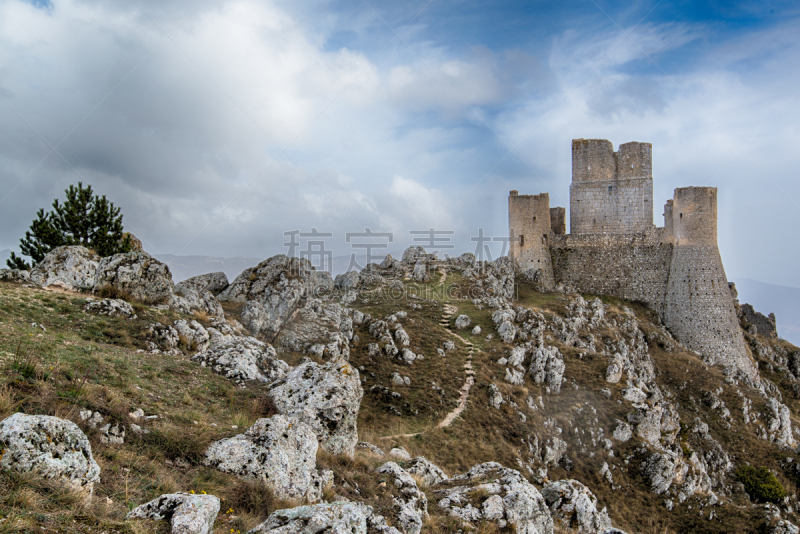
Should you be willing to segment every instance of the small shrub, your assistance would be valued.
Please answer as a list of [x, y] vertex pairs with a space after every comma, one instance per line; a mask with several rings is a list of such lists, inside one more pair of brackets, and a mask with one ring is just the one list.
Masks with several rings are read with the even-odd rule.
[[739, 467], [735, 472], [735, 476], [744, 486], [745, 490], [752, 499], [758, 502], [769, 502], [776, 503], [782, 500], [787, 494], [780, 482], [768, 468], [744, 465]]

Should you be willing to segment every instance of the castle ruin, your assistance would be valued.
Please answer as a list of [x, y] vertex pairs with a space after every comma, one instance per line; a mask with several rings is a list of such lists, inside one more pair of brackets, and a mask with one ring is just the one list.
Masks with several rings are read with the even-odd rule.
[[677, 339], [712, 362], [735, 366], [753, 379], [757, 370], [748, 352], [738, 321], [717, 243], [717, 189], [710, 187], [675, 188], [674, 198], [667, 201], [664, 210], [664, 228], [653, 225], [652, 145], [648, 143], [625, 143], [615, 153], [610, 140], [578, 139], [572, 142], [572, 183], [570, 187], [570, 234], [566, 233], [566, 210], [562, 207], [550, 208], [548, 194], [523, 195], [511, 190], [509, 198], [510, 255], [523, 270], [534, 269], [538, 283], [545, 289], [554, 289], [557, 284], [568, 285], [583, 293], [611, 295], [628, 300], [642, 302], [655, 311]]

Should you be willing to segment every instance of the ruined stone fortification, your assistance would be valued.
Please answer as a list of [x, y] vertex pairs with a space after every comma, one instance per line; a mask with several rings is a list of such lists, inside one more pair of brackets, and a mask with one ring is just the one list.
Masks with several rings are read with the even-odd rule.
[[540, 269], [539, 282], [547, 290], [564, 283], [586, 293], [604, 294], [644, 303], [659, 314], [666, 325], [681, 342], [715, 362], [734, 365], [753, 377], [755, 370], [744, 341], [717, 244], [717, 189], [708, 187], [678, 188], [664, 207], [664, 227], [653, 226], [652, 144], [646, 143], [626, 143], [616, 153], [608, 140], [572, 140], [573, 180], [570, 190], [570, 234], [565, 234], [565, 208], [549, 208], [549, 194], [524, 195], [512, 190], [509, 197], [509, 220], [512, 243], [510, 254], [523, 269]]

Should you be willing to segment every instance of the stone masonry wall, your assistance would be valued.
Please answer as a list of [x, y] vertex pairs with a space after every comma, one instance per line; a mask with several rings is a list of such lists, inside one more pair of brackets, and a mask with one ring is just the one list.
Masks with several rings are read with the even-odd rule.
[[555, 282], [570, 285], [582, 292], [615, 296], [629, 300], [642, 302], [659, 313], [663, 311], [665, 293], [669, 276], [673, 245], [664, 241], [664, 228], [652, 228], [640, 234], [623, 235], [607, 234], [574, 234], [553, 237], [551, 249]]
[[676, 189], [673, 204], [673, 225], [675, 243], [665, 301], [664, 322], [676, 337], [689, 348], [702, 354], [714, 363], [735, 366], [753, 378], [757, 377], [757, 370], [748, 353], [735, 311], [731, 291], [725, 273], [717, 243], [717, 189], [707, 187], [689, 187]]
[[563, 207], [555, 207], [550, 209], [551, 229], [554, 234], [561, 235], [566, 234], [566, 209]]
[[550, 289], [554, 287], [552, 263], [549, 248], [549, 242], [551, 235], [551, 225], [549, 201], [549, 196], [546, 192], [539, 195], [518, 195], [516, 191], [511, 191], [509, 198], [509, 226], [512, 237], [508, 255], [516, 260], [522, 269], [528, 269], [532, 268], [541, 270], [540, 280], [543, 287]]
[[570, 188], [570, 234], [607, 233], [624, 234], [641, 232], [653, 226], [652, 144], [634, 142], [621, 145], [618, 152], [613, 152], [613, 145], [608, 140], [584, 139], [575, 139], [572, 146], [573, 178]]

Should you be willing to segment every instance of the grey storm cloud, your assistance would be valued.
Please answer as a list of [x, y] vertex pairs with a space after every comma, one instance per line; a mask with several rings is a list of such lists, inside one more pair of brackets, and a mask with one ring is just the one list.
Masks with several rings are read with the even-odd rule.
[[[321, 2], [313, 11], [280, 3], [247, 1], [165, 2], [96, 2], [75, 0], [33, 4], [14, 0], [0, 0], [0, 196], [0, 247], [13, 248], [39, 208], [47, 206], [71, 183], [85, 181], [123, 207], [126, 225], [155, 253], [263, 257], [284, 251], [284, 232], [295, 229], [333, 232], [335, 253], [346, 253], [345, 233], [369, 228], [396, 233], [393, 250], [410, 244], [409, 230], [436, 228], [456, 231], [456, 253], [471, 250], [479, 227], [491, 236], [507, 233], [506, 197], [510, 188], [531, 193], [550, 191], [552, 205], [568, 205], [571, 138], [600, 137], [619, 143], [634, 140], [653, 142], [657, 201], [670, 199], [672, 188], [691, 184], [720, 186], [720, 242], [732, 274], [785, 283], [792, 281], [800, 256], [770, 229], [797, 226], [800, 186], [795, 182], [798, 103], [793, 97], [800, 82], [796, 21], [715, 42], [703, 25], [645, 24], [629, 29], [578, 27], [537, 41], [535, 53], [518, 48], [495, 51], [480, 43], [459, 52], [423, 40], [419, 26], [407, 28], [397, 40], [369, 11], [339, 23], [333, 8]], [[382, 31], [379, 48], [367, 50], [331, 47], [329, 36], [355, 35]], [[661, 70], [657, 66], [667, 54], [680, 54], [700, 40], [713, 41], [697, 54]], [[771, 217], [741, 219], [744, 210], [769, 212]], [[766, 267], [755, 258], [769, 256], [776, 260]]]

